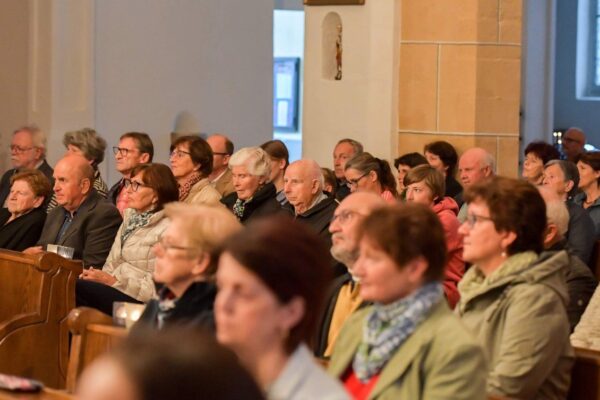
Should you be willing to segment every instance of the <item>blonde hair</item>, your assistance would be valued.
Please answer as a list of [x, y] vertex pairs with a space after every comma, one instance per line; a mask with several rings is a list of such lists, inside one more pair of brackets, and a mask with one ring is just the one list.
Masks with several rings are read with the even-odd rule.
[[234, 215], [224, 207], [193, 204], [189, 204], [178, 202], [169, 203], [164, 206], [166, 216], [173, 220], [177, 219], [180, 223], [181, 232], [189, 240], [189, 247], [195, 248], [210, 255], [210, 264], [207, 270], [207, 274], [210, 278], [216, 271], [216, 258], [214, 255], [224, 240], [234, 233], [240, 230], [242, 226]]
[[247, 147], [239, 150], [232, 155], [229, 161], [229, 167], [230, 169], [236, 166], [240, 166], [245, 165], [249, 173], [255, 176], [268, 178], [270, 175], [270, 157], [266, 151], [259, 147]]

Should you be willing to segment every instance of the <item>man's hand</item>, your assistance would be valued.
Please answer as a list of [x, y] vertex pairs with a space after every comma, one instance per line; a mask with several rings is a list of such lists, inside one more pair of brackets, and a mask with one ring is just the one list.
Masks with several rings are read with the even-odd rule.
[[35, 247], [30, 247], [24, 250], [23, 251], [24, 254], [29, 254], [33, 255], [35, 254], [39, 254], [43, 252], [43, 247], [41, 246], [33, 246]]

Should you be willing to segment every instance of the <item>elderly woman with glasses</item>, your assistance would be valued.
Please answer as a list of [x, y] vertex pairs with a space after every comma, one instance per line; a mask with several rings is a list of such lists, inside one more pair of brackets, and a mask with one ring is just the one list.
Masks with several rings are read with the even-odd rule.
[[172, 172], [176, 179], [179, 187], [179, 201], [190, 204], [199, 204], [218, 205], [221, 198], [220, 194], [210, 183], [208, 176], [211, 174], [213, 166], [213, 154], [210, 145], [202, 138], [195, 136], [183, 136], [175, 140], [171, 147], [170, 161]]
[[148, 327], [160, 329], [170, 326], [186, 324], [214, 329], [213, 305], [216, 293], [214, 278], [217, 263], [214, 252], [225, 238], [241, 229], [241, 225], [233, 215], [223, 207], [177, 203], [165, 205], [165, 215], [171, 222], [152, 251], [156, 258], [153, 276], [155, 282], [163, 285], [158, 294], [158, 298], [150, 301], [135, 328]]
[[148, 302], [155, 294], [155, 287], [152, 277], [155, 261], [152, 247], [158, 242], [160, 235], [167, 229], [168, 222], [163, 208], [166, 203], [177, 201], [179, 194], [176, 180], [168, 167], [162, 164], [142, 164], [132, 170], [131, 177], [125, 181], [129, 208], [125, 210], [124, 219], [104, 266], [100, 269], [92, 267], [83, 271], [76, 285], [77, 305], [96, 308], [105, 313], [111, 315], [113, 301], [140, 302]]
[[229, 162], [229, 167], [232, 172], [232, 176], [235, 192], [225, 197], [220, 201], [244, 224], [254, 218], [281, 212], [281, 206], [276, 197], [276, 189], [273, 183], [269, 182], [271, 166], [271, 159], [266, 151], [258, 147], [249, 147], [241, 149], [233, 154]]
[[396, 182], [395, 178], [387, 161], [377, 158], [366, 152], [364, 152], [355, 156], [346, 162], [345, 167], [345, 177], [351, 192], [360, 191], [369, 191], [380, 195], [384, 200], [394, 203], [397, 197]]
[[35, 246], [40, 237], [46, 218], [46, 214], [44, 206], [45, 200], [51, 194], [51, 188], [49, 180], [41, 171], [37, 170], [26, 170], [17, 173], [11, 177], [11, 185], [10, 192], [7, 198], [7, 208], [0, 208], [0, 248], [18, 251], [22, 251], [30, 247]]
[[487, 380], [488, 394], [509, 398], [530, 399], [565, 399], [569, 387], [573, 353], [569, 340], [570, 327], [566, 309], [569, 299], [565, 276], [569, 268], [569, 255], [564, 251], [542, 253], [547, 221], [544, 201], [536, 188], [523, 180], [497, 177], [471, 186], [465, 192], [465, 200], [468, 204], [468, 216], [459, 231], [464, 237], [464, 260], [473, 264], [465, 274], [458, 287], [461, 297], [457, 307], [458, 313], [467, 327], [474, 333], [485, 351], [490, 368]]
[[[94, 170], [94, 178], [93, 187], [102, 197], [107, 197], [108, 189], [107, 185], [101, 176], [98, 166], [104, 159], [104, 155], [106, 147], [106, 142], [94, 129], [88, 128], [84, 128], [79, 130], [65, 133], [63, 140], [63, 145], [65, 146], [67, 154], [78, 154], [84, 156], [88, 161]], [[54, 195], [50, 200], [47, 210], [50, 211], [58, 205]]]

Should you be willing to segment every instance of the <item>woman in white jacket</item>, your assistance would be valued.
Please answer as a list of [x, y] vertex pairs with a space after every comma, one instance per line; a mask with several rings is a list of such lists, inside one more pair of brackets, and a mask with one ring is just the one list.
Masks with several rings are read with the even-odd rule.
[[112, 314], [112, 305], [114, 301], [138, 302], [148, 302], [155, 294], [155, 287], [152, 279], [155, 257], [151, 249], [160, 239], [162, 232], [166, 229], [168, 222], [164, 215], [163, 205], [178, 200], [179, 194], [177, 183], [170, 169], [162, 164], [143, 164], [132, 170], [131, 179], [124, 180], [128, 198], [128, 207], [124, 213], [124, 220], [118, 232], [103, 269], [92, 268], [84, 270], [77, 282], [76, 291], [76, 306], [86, 306], [95, 308], [107, 314]]

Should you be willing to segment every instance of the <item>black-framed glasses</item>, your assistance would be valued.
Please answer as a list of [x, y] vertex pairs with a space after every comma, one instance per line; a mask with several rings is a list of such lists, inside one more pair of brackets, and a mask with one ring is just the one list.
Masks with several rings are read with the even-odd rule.
[[493, 219], [492, 218], [474, 214], [469, 214], [466, 216], [465, 223], [470, 227], [468, 228], [473, 228], [473, 227], [477, 222], [484, 221], [493, 221]]
[[122, 148], [116, 146], [112, 147], [112, 148], [114, 155], [120, 154], [123, 157], [127, 157], [129, 153], [132, 153], [136, 150], [132, 149]]
[[347, 180], [349, 186], [352, 187], [356, 187], [360, 181], [361, 180], [369, 174], [371, 172], [368, 172], [355, 179], [351, 179]]
[[131, 188], [132, 191], [136, 193], [139, 188], [140, 187], [149, 187], [146, 185], [137, 181], [133, 181], [130, 179], [124, 179], [124, 187], [127, 189]]
[[171, 151], [170, 156], [172, 158], [178, 158], [178, 159], [182, 158], [186, 155], [191, 155], [191, 153], [189, 152], [177, 149], [175, 149]]
[[9, 147], [11, 152], [13, 152], [17, 154], [20, 154], [30, 150], [34, 149], [34, 147], [21, 147], [17, 145], [10, 145]]

